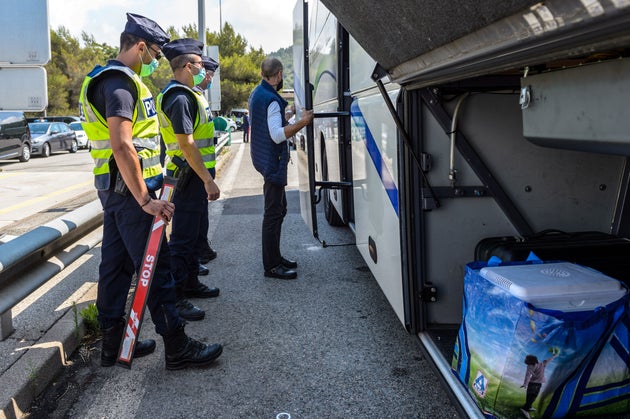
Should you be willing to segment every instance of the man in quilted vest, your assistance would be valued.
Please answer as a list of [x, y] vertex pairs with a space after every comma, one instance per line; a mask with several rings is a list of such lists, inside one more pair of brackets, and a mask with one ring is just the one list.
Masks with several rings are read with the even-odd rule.
[[266, 58], [261, 65], [261, 82], [252, 92], [249, 99], [249, 106], [251, 130], [251, 156], [254, 167], [264, 178], [263, 194], [264, 198], [264, 214], [262, 226], [262, 256], [265, 276], [282, 279], [296, 279], [297, 262], [284, 258], [280, 250], [281, 227], [287, 208], [285, 189], [287, 182], [287, 167], [289, 159], [289, 152], [287, 140], [313, 121], [313, 110], [303, 111], [301, 119], [290, 126], [284, 116], [287, 103], [279, 94], [283, 87], [282, 64], [277, 58]]

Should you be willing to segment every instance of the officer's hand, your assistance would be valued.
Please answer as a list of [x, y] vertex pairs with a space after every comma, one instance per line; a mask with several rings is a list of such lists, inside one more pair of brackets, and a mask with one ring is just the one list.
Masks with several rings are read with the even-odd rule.
[[207, 193], [207, 198], [209, 201], [213, 201], [219, 199], [220, 195], [220, 191], [218, 187], [215, 182], [211, 179], [209, 181], [205, 182], [204, 186]]
[[145, 212], [155, 216], [159, 216], [167, 225], [173, 217], [175, 207], [174, 204], [163, 200], [155, 199], [151, 199], [151, 201], [142, 208]]

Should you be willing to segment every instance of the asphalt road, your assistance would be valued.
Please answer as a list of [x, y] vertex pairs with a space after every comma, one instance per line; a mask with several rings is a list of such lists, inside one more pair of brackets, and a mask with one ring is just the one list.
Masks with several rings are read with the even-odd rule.
[[27, 162], [22, 163], [17, 160], [0, 160], [0, 241], [3, 235], [16, 236], [24, 233], [59, 216], [60, 212], [70, 211], [96, 198], [92, 175], [93, 161], [87, 150], [79, 150], [73, 154], [65, 152], [56, 153], [47, 158], [34, 156]]
[[[263, 278], [260, 244], [260, 226], [262, 218], [262, 178], [252, 169], [248, 144], [241, 144], [236, 133], [227, 162], [217, 176], [223, 198], [210, 204], [210, 240], [220, 256], [208, 265], [212, 273], [201, 281], [221, 289], [219, 298], [193, 301], [207, 313], [204, 320], [187, 324], [186, 333], [205, 342], [221, 342], [225, 348], [222, 356], [209, 368], [177, 371], [165, 371], [161, 338], [154, 333], [149, 314], [145, 318], [141, 338], [155, 338], [159, 344], [154, 354], [134, 361], [132, 369], [98, 367], [99, 347], [83, 347], [71, 367], [50, 386], [31, 417], [172, 418], [271, 418], [342, 417], [365, 418], [406, 417], [440, 418], [457, 417], [456, 411], [421, 352], [416, 339], [405, 331], [352, 243], [353, 235], [349, 229], [328, 227], [320, 220], [320, 236], [328, 243], [349, 244], [345, 246], [323, 248], [312, 236], [300, 216], [295, 165], [290, 167], [291, 176], [287, 194], [289, 210], [283, 226], [282, 245], [284, 256], [297, 260], [299, 276], [294, 282]], [[62, 280], [78, 287], [94, 286], [101, 254], [97, 246]]]

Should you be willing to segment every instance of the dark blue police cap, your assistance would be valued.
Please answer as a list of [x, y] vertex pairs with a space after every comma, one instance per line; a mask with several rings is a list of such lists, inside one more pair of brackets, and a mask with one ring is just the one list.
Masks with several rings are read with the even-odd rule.
[[161, 46], [170, 41], [170, 39], [166, 32], [154, 21], [143, 16], [131, 13], [127, 13], [127, 22], [123, 32], [131, 34], [151, 43]]
[[211, 71], [214, 72], [219, 67], [219, 63], [211, 57], [205, 56], [202, 55], [202, 62], [204, 67], [207, 71]]
[[174, 58], [181, 55], [188, 54], [193, 54], [201, 56], [203, 51], [203, 43], [195, 39], [189, 38], [181, 38], [168, 43], [162, 47], [162, 52], [166, 58], [170, 61]]

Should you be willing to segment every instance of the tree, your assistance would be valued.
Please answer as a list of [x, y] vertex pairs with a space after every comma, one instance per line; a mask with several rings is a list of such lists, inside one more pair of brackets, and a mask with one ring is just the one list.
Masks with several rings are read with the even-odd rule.
[[221, 56], [226, 57], [230, 57], [235, 55], [239, 55], [241, 56], [246, 55], [247, 47], [248, 43], [246, 39], [240, 35], [235, 33], [234, 29], [230, 24], [226, 22], [223, 27], [222, 31], [219, 33], [214, 32], [212, 33], [206, 33], [206, 45], [218, 45]]
[[77, 50], [79, 46], [78, 40], [74, 39], [66, 28], [60, 27], [58, 32], [51, 31], [51, 61], [46, 67], [47, 72], [48, 90], [48, 110], [53, 109], [57, 112], [69, 113], [71, 105], [70, 105], [72, 98], [69, 87], [72, 81], [69, 75], [69, 69], [74, 67], [75, 63], [69, 55], [69, 51]]
[[78, 115], [78, 104], [81, 87], [84, 77], [92, 68], [95, 62], [103, 62], [107, 59], [116, 57], [117, 49], [106, 44], [97, 43], [91, 35], [82, 32], [82, 40], [85, 47], [80, 46], [79, 40], [73, 37], [65, 27], [61, 27], [56, 31], [51, 31], [51, 60], [46, 67], [48, 91], [48, 100], [47, 115]]
[[198, 39], [198, 33], [197, 26], [194, 24], [190, 24], [182, 27], [182, 29], [183, 35], [181, 36], [177, 35], [177, 36], [171, 38], [173, 41], [173, 39], [184, 38], [189, 38]]
[[[83, 32], [80, 41], [72, 36], [65, 27], [60, 27], [56, 30], [51, 30], [51, 45], [52, 59], [46, 67], [48, 86], [48, 115], [77, 115], [80, 90], [85, 76], [98, 64], [104, 65], [108, 59], [116, 58], [119, 48], [96, 42], [92, 35]], [[260, 80], [260, 65], [266, 55], [262, 48], [253, 49], [242, 35], [236, 33], [231, 25], [226, 22], [220, 32], [206, 32], [206, 45], [217, 45], [219, 49], [219, 58], [221, 79], [222, 105], [224, 111], [234, 108], [245, 107], [250, 93]], [[155, 97], [172, 78], [172, 71], [167, 60], [162, 59], [153, 76], [142, 79]], [[284, 48], [269, 55], [278, 57], [284, 64], [285, 87], [292, 87], [292, 57], [290, 48]], [[179, 31], [173, 26], [168, 27], [166, 31], [173, 40], [185, 37], [198, 39], [197, 25], [191, 24], [182, 27]]]
[[239, 108], [246, 107], [248, 97], [260, 79], [260, 63], [252, 62], [251, 57], [247, 56], [234, 55], [221, 60], [221, 96], [223, 108], [227, 110], [234, 108]]

